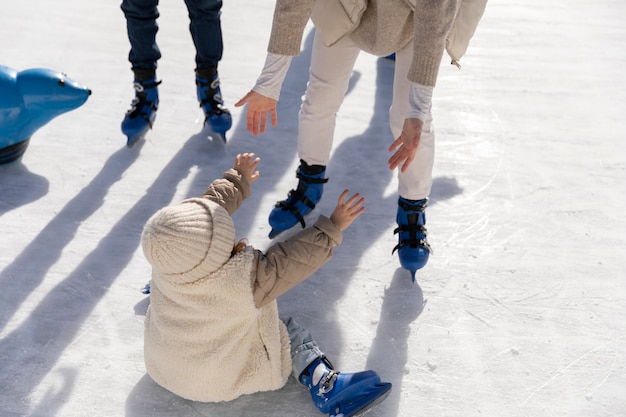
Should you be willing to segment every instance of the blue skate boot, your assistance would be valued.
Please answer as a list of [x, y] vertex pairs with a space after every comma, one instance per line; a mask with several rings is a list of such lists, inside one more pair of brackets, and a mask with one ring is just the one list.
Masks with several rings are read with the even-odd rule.
[[127, 137], [127, 146], [131, 147], [138, 141], [143, 138], [149, 129], [151, 129], [155, 120], [159, 102], [158, 89], [158, 85], [162, 83], [154, 77], [143, 81], [135, 79], [134, 83], [135, 95], [131, 103], [131, 107], [127, 112], [121, 124], [121, 130]]
[[332, 364], [324, 357], [313, 362], [299, 377], [300, 382], [309, 389], [314, 405], [323, 413], [328, 413], [330, 417], [338, 416], [349, 417], [361, 415], [384, 400], [390, 392], [392, 383], [381, 382], [380, 378], [376, 372], [371, 370], [355, 373], [341, 373], [334, 370]]
[[399, 242], [393, 249], [392, 254], [397, 250], [402, 268], [411, 271], [412, 281], [415, 282], [415, 272], [426, 265], [432, 250], [427, 241], [427, 231], [424, 225], [426, 220], [424, 211], [427, 205], [428, 199], [416, 200], [410, 200], [399, 197], [397, 215], [397, 221], [398, 227], [394, 230], [394, 234], [399, 233]]
[[225, 143], [226, 139], [225, 133], [232, 127], [232, 117], [228, 109], [224, 106], [224, 102], [221, 95], [220, 82], [217, 71], [217, 67], [210, 67], [208, 68], [200, 68], [196, 69], [196, 75], [197, 97], [205, 116], [204, 126], [210, 128], [211, 131], [219, 135]]
[[329, 178], [323, 178], [325, 173], [325, 166], [319, 165], [308, 165], [305, 161], [300, 160], [301, 164], [296, 172], [296, 176], [299, 180], [298, 184], [296, 189], [290, 191], [286, 200], [280, 201], [274, 207], [269, 216], [269, 223], [272, 228], [268, 237], [273, 238], [282, 232], [289, 229], [299, 223], [304, 229], [305, 225], [304, 216], [314, 209], [316, 204], [320, 201], [323, 191], [323, 184], [327, 182]]

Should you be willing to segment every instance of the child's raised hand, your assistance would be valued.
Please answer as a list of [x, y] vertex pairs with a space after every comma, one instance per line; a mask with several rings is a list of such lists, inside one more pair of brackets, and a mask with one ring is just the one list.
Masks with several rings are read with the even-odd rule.
[[259, 172], [255, 170], [260, 161], [260, 158], [255, 158], [255, 153], [246, 153], [242, 154], [238, 154], [235, 158], [233, 168], [237, 171], [250, 183], [256, 181], [259, 177]]
[[339, 197], [337, 205], [330, 217], [330, 220], [342, 231], [348, 228], [356, 218], [362, 214], [365, 210], [363, 204], [365, 200], [359, 193], [355, 193], [346, 201], [349, 190], [345, 189]]

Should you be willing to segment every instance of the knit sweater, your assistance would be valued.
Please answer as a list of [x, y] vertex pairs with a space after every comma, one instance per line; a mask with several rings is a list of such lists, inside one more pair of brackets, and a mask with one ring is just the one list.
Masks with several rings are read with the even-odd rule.
[[[348, 34], [362, 50], [382, 57], [403, 48], [411, 39], [415, 39], [412, 65], [407, 76], [410, 81], [427, 86], [435, 86], [438, 72], [446, 42], [446, 37], [452, 26], [461, 0], [361, 0], [367, 4], [356, 27]], [[283, 55], [299, 55], [305, 25], [310, 17], [317, 0], [277, 0], [274, 14], [272, 30], [267, 52]], [[316, 22], [316, 29], [323, 31], [335, 25], [334, 20], [345, 17], [335, 14], [325, 14], [323, 19], [331, 19], [331, 22]]]

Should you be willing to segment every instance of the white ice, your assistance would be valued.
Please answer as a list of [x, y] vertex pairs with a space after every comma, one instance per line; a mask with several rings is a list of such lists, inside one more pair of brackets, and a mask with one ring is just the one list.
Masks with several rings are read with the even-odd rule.
[[[621, 0], [492, 0], [459, 70], [444, 57], [434, 99], [437, 146], [434, 187], [426, 216], [434, 256], [413, 285], [393, 254], [397, 180], [386, 166], [390, 136], [387, 123], [394, 63], [362, 53], [356, 65], [350, 90], [339, 115], [326, 195], [313, 214], [329, 213], [344, 187], [365, 194], [367, 211], [347, 233], [334, 258], [314, 276], [279, 300], [281, 314], [292, 315], [311, 330], [339, 371], [376, 370], [395, 387], [387, 400], [368, 415], [373, 417], [490, 416], [626, 416], [626, 51], [626, 3]], [[251, 151], [261, 156], [261, 178], [253, 186], [253, 195], [236, 215], [237, 233], [261, 250], [269, 245], [267, 217], [273, 205], [295, 185], [297, 112], [306, 83], [311, 40], [310, 27], [285, 83], [279, 106], [279, 126], [260, 138], [246, 133], [242, 110], [232, 105], [253, 86], [264, 61], [274, 1], [225, 1], [223, 12], [225, 51], [220, 67], [223, 92], [235, 120], [226, 145], [202, 133], [202, 115], [195, 98], [193, 49], [183, 0], [162, 0], [159, 39], [163, 55], [159, 66], [161, 105], [154, 129], [140, 145], [127, 150], [119, 125], [133, 95], [125, 22], [117, 0], [2, 0], [0, 7], [0, 63], [19, 70], [41, 67], [59, 70], [94, 90], [86, 105], [56, 119], [36, 132], [21, 162], [0, 168], [0, 415], [46, 417], [319, 416], [304, 388], [292, 379], [279, 391], [246, 396], [229, 403], [207, 404], [185, 401], [157, 386], [145, 373], [142, 350], [143, 321], [148, 299], [139, 291], [151, 274], [138, 242], [144, 221], [157, 209], [198, 193], [230, 166], [236, 153]]]

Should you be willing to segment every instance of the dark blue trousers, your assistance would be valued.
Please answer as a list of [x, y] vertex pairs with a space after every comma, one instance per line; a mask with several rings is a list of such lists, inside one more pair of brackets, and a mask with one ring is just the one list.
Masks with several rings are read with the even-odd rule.
[[[133, 68], [156, 69], [158, 60], [162, 57], [156, 41], [156, 36], [158, 29], [157, 20], [159, 16], [158, 7], [158, 0], [122, 0], [121, 8], [127, 21], [127, 31], [131, 47], [129, 55], [129, 60]], [[220, 17], [222, 4], [222, 0], [185, 0], [189, 15], [190, 23], [189, 27], [196, 51], [196, 68], [205, 68], [217, 65], [221, 59], [223, 51], [223, 44]]]

